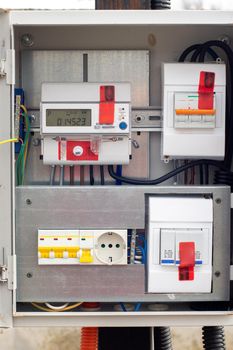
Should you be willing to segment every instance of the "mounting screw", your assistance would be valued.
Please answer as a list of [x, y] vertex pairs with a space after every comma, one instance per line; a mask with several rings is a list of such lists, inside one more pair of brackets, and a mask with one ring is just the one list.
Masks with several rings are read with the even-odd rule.
[[223, 42], [228, 45], [232, 44], [231, 43], [231, 40], [229, 36], [225, 35], [223, 35], [219, 37], [219, 40]]
[[221, 275], [220, 271], [216, 271], [215, 274], [216, 277], [219, 277]]
[[40, 145], [40, 139], [38, 138], [33, 138], [32, 142], [33, 146], [37, 146], [36, 147]]
[[30, 272], [29, 272], [26, 274], [27, 278], [32, 278], [33, 276], [34, 275]]
[[218, 198], [215, 200], [216, 204], [221, 204], [222, 201], [221, 198]]
[[22, 35], [21, 38], [21, 44], [26, 47], [32, 47], [34, 44], [33, 36], [31, 34], [27, 33], [26, 33]]
[[32, 203], [33, 202], [29, 199], [26, 199], [26, 203], [27, 205], [31, 205]]

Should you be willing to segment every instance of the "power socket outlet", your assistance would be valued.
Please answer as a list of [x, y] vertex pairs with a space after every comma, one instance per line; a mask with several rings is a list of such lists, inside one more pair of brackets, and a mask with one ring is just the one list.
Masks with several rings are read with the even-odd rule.
[[117, 264], [127, 264], [127, 230], [111, 230], [107, 231], [104, 231], [98, 234], [95, 241], [95, 256], [98, 261], [103, 264], [110, 264], [108, 265]]

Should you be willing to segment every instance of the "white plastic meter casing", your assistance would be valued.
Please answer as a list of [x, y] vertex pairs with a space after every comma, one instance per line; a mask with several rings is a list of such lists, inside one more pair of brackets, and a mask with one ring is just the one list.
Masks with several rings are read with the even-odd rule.
[[212, 275], [212, 248], [213, 226], [213, 198], [176, 196], [150, 196], [149, 201], [148, 262], [147, 266], [148, 270], [148, 293], [164, 293], [168, 294], [179, 293], [211, 293]]
[[[194, 158], [198, 158], [203, 157], [208, 158], [223, 159], [225, 150], [225, 129], [226, 69], [225, 64], [205, 63], [164, 63], [162, 68], [163, 90], [163, 124], [162, 147], [162, 159], [167, 160], [171, 159]], [[206, 76], [207, 89], [202, 85], [202, 77]], [[208, 86], [208, 79], [209, 75], [213, 77], [212, 85]]]
[[41, 125], [43, 162], [46, 164], [114, 164], [128, 164], [131, 153], [131, 139], [130, 112], [131, 108], [130, 83], [42, 83], [41, 118]]

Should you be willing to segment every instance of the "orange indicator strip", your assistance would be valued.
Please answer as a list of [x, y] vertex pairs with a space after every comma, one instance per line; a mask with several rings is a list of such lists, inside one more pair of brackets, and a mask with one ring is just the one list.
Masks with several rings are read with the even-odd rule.
[[177, 109], [175, 110], [177, 115], [215, 115], [216, 111], [215, 109]]

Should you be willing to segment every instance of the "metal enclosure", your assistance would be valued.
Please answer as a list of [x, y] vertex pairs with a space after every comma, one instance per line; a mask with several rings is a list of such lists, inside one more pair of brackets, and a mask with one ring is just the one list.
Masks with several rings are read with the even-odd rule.
[[[0, 327], [53, 325], [57, 326], [98, 325], [125, 326], [202, 325], [233, 324], [232, 312], [229, 307], [230, 287], [230, 215], [231, 202], [230, 188], [223, 186], [175, 186], [184, 181], [182, 176], [170, 179], [161, 186], [115, 186], [115, 181], [109, 177], [105, 166], [107, 187], [100, 186], [99, 170], [94, 168], [95, 186], [89, 186], [89, 175], [85, 173], [83, 186], [77, 181], [69, 187], [69, 170], [65, 169], [63, 186], [59, 186], [59, 174], [55, 174], [54, 186], [50, 186], [50, 166], [44, 166], [40, 156], [40, 120], [39, 111], [41, 82], [67, 82], [130, 81], [133, 86], [132, 103], [134, 108], [161, 107], [161, 62], [177, 61], [181, 52], [191, 44], [225, 36], [232, 39], [233, 12], [192, 12], [158, 11], [25, 11], [0, 12], [0, 68], [5, 67], [0, 76], [0, 116], [1, 120], [0, 140], [11, 138], [14, 134], [14, 87], [23, 87], [25, 91], [25, 101], [33, 118], [31, 122], [32, 131], [24, 186], [15, 186], [15, 161], [14, 148], [10, 143], [0, 147], [1, 166], [0, 179], [0, 265], [8, 267], [8, 282], [0, 281]], [[146, 229], [148, 224], [148, 195], [195, 196], [206, 196], [213, 199], [214, 212], [213, 263], [212, 293], [208, 294], [145, 294], [146, 274], [144, 265], [110, 266], [39, 266], [37, 259], [37, 230], [43, 228], [77, 228]], [[156, 128], [149, 131], [133, 126], [132, 138], [140, 147], [133, 147], [132, 161], [122, 169], [125, 176], [144, 178], [156, 178], [170, 171], [176, 165], [162, 163], [160, 157], [161, 130], [158, 122]], [[46, 314], [32, 308], [30, 302], [48, 302], [97, 301], [105, 302], [100, 312], [84, 312], [80, 311]], [[141, 311], [124, 313], [115, 310], [112, 304], [122, 302], [145, 302]], [[161, 302], [169, 305], [166, 311], [150, 311], [146, 305]], [[23, 34], [31, 34], [33, 46], [25, 46], [22, 41]], [[196, 302], [204, 302], [206, 308], [199, 309]], [[80, 177], [80, 169], [75, 168], [75, 179]]]

